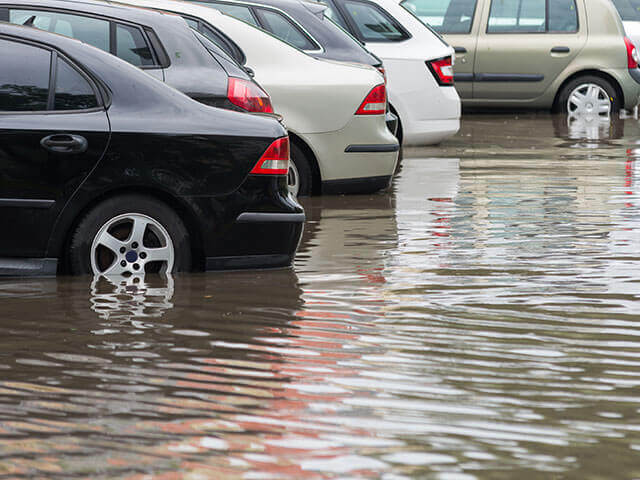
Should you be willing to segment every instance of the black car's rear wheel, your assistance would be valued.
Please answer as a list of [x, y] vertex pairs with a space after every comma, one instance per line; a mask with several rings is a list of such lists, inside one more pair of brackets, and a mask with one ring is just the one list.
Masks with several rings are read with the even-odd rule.
[[145, 273], [161, 273], [183, 271], [191, 269], [191, 253], [188, 233], [183, 223], [176, 213], [165, 204], [153, 198], [140, 195], [122, 195], [102, 202], [87, 214], [80, 222], [72, 237], [68, 253], [70, 270], [72, 274], [117, 275], [129, 275]]

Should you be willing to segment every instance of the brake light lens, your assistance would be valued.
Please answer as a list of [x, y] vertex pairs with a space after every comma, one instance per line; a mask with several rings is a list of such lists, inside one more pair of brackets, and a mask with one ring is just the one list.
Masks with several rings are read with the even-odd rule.
[[373, 88], [367, 96], [356, 112], [356, 115], [378, 115], [386, 113], [386, 88], [384, 83]]
[[640, 59], [637, 49], [631, 40], [627, 37], [624, 39], [627, 51], [628, 65], [628, 69], [633, 69], [638, 68], [639, 63]]
[[260, 113], [274, 113], [269, 95], [265, 92], [253, 82], [243, 79], [229, 76], [227, 97], [231, 103], [249, 112]]
[[454, 86], [453, 65], [452, 57], [450, 56], [435, 60], [425, 62], [433, 74], [437, 82], [441, 86]]
[[267, 175], [288, 175], [290, 154], [289, 136], [276, 139], [268, 148], [251, 171], [250, 174]]

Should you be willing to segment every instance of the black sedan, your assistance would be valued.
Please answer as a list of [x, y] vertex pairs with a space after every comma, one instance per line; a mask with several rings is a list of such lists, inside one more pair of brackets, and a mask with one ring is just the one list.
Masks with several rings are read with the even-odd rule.
[[0, 273], [9, 274], [93, 273], [102, 275], [231, 268], [290, 266], [301, 235], [304, 218], [303, 208], [287, 193], [288, 141], [285, 129], [274, 116], [249, 114], [210, 107], [199, 103], [114, 56], [70, 38], [27, 27], [0, 23], [0, 222], [4, 228], [0, 240]]

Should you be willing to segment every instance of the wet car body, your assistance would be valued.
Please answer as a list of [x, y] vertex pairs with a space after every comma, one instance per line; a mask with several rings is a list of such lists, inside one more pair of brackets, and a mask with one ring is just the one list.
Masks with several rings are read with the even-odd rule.
[[[40, 92], [34, 87], [7, 84], [0, 79], [0, 220], [7, 230], [0, 240], [0, 274], [50, 274], [67, 271], [69, 245], [80, 221], [106, 201], [129, 195], [143, 195], [171, 209], [183, 222], [188, 234], [192, 270], [204, 269], [288, 266], [291, 262], [301, 235], [304, 216], [302, 208], [288, 194], [285, 175], [254, 175], [249, 173], [274, 141], [287, 135], [284, 127], [272, 116], [254, 115], [209, 107], [198, 103], [113, 56], [72, 39], [31, 28], [0, 23], [0, 56], [10, 72], [19, 69], [20, 62], [35, 66], [35, 58], [17, 57], [20, 48], [54, 65], [62, 61], [70, 66], [88, 82], [96, 99], [88, 108], [65, 109], [57, 103], [60, 75], [46, 76], [46, 90]], [[41, 95], [47, 107], [41, 109], [31, 103], [21, 110], [15, 108], [16, 103], [25, 104], [24, 95]]]
[[248, 82], [254, 82], [245, 70], [238, 65], [221, 50], [213, 51], [205, 49], [195, 37], [186, 23], [179, 17], [142, 9], [99, 1], [30, 0], [0, 1], [0, 21], [27, 25], [72, 37], [111, 53], [140, 68], [149, 74], [197, 100], [208, 105], [237, 110], [242, 110], [228, 100], [228, 89], [229, 77], [236, 77]]

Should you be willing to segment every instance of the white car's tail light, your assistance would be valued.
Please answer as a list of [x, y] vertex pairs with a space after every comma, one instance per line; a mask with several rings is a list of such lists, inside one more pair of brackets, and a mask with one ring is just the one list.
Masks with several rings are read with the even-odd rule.
[[260, 113], [274, 113], [269, 95], [260, 88], [254, 83], [244, 79], [229, 76], [227, 97], [231, 103], [249, 112]]
[[386, 110], [386, 88], [384, 84], [380, 84], [372, 89], [362, 103], [356, 112], [356, 115], [376, 115], [385, 114]]
[[453, 86], [454, 84], [453, 64], [452, 57], [448, 56], [443, 58], [431, 61], [427, 61], [426, 63], [440, 86]]
[[289, 136], [276, 139], [268, 148], [251, 171], [250, 174], [267, 175], [288, 175], [290, 154]]
[[640, 58], [637, 49], [631, 40], [627, 37], [624, 39], [627, 51], [628, 65], [628, 69], [634, 69], [639, 67]]

